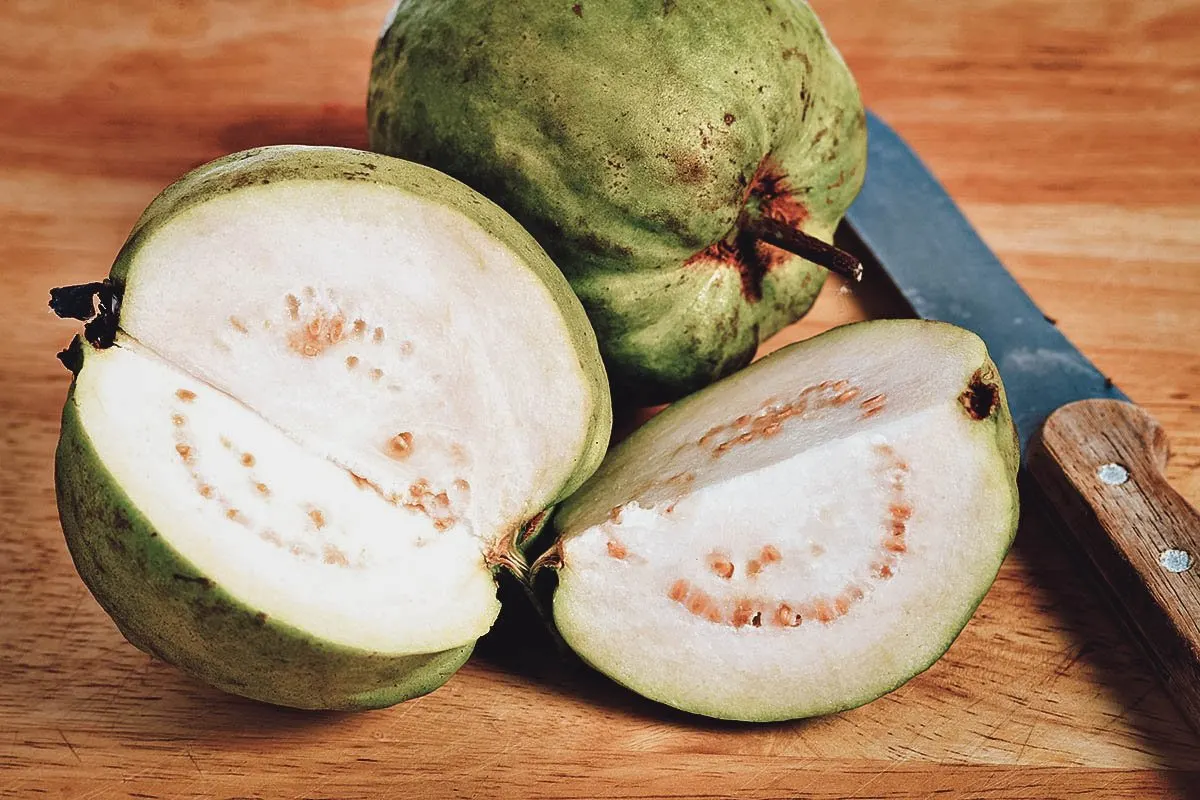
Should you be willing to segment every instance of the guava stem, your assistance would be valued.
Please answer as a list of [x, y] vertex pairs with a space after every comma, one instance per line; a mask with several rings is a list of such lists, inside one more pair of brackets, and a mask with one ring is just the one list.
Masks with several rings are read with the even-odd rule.
[[791, 252], [851, 281], [858, 282], [862, 276], [862, 266], [858, 259], [851, 254], [819, 239], [768, 216], [754, 216], [743, 214], [739, 220], [739, 229], [761, 241]]
[[119, 292], [109, 278], [103, 281], [51, 289], [49, 307], [59, 317], [85, 321], [84, 338], [97, 349], [111, 347], [115, 340], [120, 302]]

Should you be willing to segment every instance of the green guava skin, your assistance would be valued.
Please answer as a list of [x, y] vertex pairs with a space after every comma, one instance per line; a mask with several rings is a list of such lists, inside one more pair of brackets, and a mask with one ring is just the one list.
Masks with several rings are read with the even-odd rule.
[[[80, 419], [73, 383], [65, 404], [55, 463], [56, 494], [61, 523], [70, 554], [83, 581], [126, 638], [139, 649], [167, 661], [193, 677], [230, 693], [274, 704], [305, 709], [359, 710], [384, 707], [431, 692], [446, 682], [471, 654], [475, 642], [435, 653], [400, 655], [374, 652], [327, 641], [258, 612], [222, 589], [217, 575], [206, 575], [174, 549], [146, 518], [105, 466]], [[558, 306], [593, 401], [585, 447], [576, 460], [576, 468], [555, 493], [553, 503], [567, 497], [597, 468], [607, 448], [612, 419], [608, 385], [591, 326], [566, 280], [534, 240], [507, 213], [466, 186], [429, 168], [372, 153], [329, 147], [275, 146], [233, 154], [197, 168], [163, 191], [137, 221], [108, 276], [119, 296], [138, 280], [138, 249], [176, 214], [217, 195], [279, 181], [374, 180], [462, 212], [513, 251], [536, 274]], [[62, 358], [76, 374], [86, 367], [92, 346], [77, 337]]]
[[749, 363], [759, 343], [809, 310], [824, 280], [824, 270], [808, 261], [737, 234], [741, 211], [769, 216], [826, 242], [857, 193], [865, 173], [866, 135], [863, 107], [853, 78], [810, 8], [798, 0], [745, 3], [722, 0], [610, 0], [578, 3], [492, 2], [488, 0], [401, 0], [378, 43], [372, 65], [368, 105], [371, 149], [425, 163], [464, 181], [507, 209], [535, 236], [567, 276], [593, 321], [619, 404], [662, 402], [683, 396]]

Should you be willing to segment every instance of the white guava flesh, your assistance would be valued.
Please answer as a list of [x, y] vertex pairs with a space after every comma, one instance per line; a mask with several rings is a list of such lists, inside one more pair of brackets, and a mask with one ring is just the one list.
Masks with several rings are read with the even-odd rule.
[[[372, 168], [371, 179], [305, 178], [305, 160], [340, 163], [353, 151], [283, 148], [258, 158], [270, 179], [239, 182], [162, 212], [133, 237], [114, 274], [121, 286], [119, 325], [112, 347], [85, 350], [65, 415], [81, 444], [58, 463], [64, 526], [82, 575], [124, 629], [137, 629], [140, 643], [181, 663], [200, 678], [276, 669], [281, 645], [245, 648], [245, 664], [207, 663], [202, 648], [187, 645], [172, 627], [212, 637], [207, 600], [151, 626], [138, 622], [157, 601], [131, 602], [124, 587], [167, 581], [184, 564], [190, 580], [221, 591], [221, 606], [247, 610], [315, 648], [361, 653], [367, 661], [468, 647], [489, 629], [498, 611], [493, 569], [521, 560], [515, 542], [523, 525], [587, 477], [605, 448], [610, 412], [598, 350], [581, 308], [552, 264], [510, 218], [463, 186], [424, 168], [369, 154], [352, 156]], [[171, 557], [124, 558], [129, 541], [100, 554], [95, 520], [119, 504]], [[325, 675], [321, 686], [291, 686], [283, 697], [266, 684], [250, 690], [225, 679], [226, 688], [272, 701], [314, 707], [348, 705], [377, 688], [358, 680], [339, 698]], [[92, 509], [89, 493], [124, 495]]]
[[553, 614], [564, 639], [592, 666], [651, 699], [699, 714], [742, 720], [773, 720], [817, 715], [858, 706], [902, 684], [945, 652], [987, 590], [1013, 538], [1017, 520], [1016, 441], [999, 378], [977, 336], [945, 324], [897, 319], [846, 326], [783, 350], [669, 408], [612, 450], [597, 473], [564, 505], [553, 522], [562, 536], [548, 560], [559, 564]]

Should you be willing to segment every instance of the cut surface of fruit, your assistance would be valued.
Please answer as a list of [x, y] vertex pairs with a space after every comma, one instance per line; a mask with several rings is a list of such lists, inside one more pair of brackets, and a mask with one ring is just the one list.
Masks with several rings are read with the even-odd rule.
[[[237, 154], [199, 169], [162, 193], [139, 222], [111, 272], [117, 329], [101, 349], [84, 346], [66, 413], [57, 469], [64, 529], [82, 576], [131, 639], [217, 685], [270, 701], [315, 707], [394, 702], [413, 693], [371, 683], [369, 664], [430, 653], [438, 658], [410, 661], [422, 675], [413, 688], [428, 691], [449, 676], [499, 612], [492, 572], [500, 565], [523, 567], [517, 541], [523, 525], [583, 481], [603, 456], [611, 419], [600, 354], [581, 307], [558, 270], [511, 218], [463, 185], [427, 168], [376, 155], [334, 148], [277, 147]], [[175, 604], [177, 616], [143, 624], [162, 597], [148, 593], [142, 606], [114, 593], [141, 580], [158, 591], [178, 579], [221, 590], [220, 610], [268, 621], [290, 644], [238, 651], [256, 663], [216, 663], [223, 646], [212, 641], [212, 661], [176, 635], [215, 636], [210, 602]], [[293, 670], [310, 655], [318, 662], [332, 649], [362, 656], [344, 669], [365, 674], [341, 686], [327, 671], [280, 697], [267, 684], [248, 690], [238, 680], [257, 670]], [[147, 548], [152, 538], [154, 557], [121, 557]], [[112, 580], [113, 570], [129, 571], [131, 580]]]
[[514, 254], [463, 215], [434, 202], [371, 184], [291, 181], [227, 194], [187, 210], [140, 248], [129, 270], [120, 327], [162, 358], [239, 399], [309, 449], [371, 480], [386, 494], [407, 494], [418, 480], [433, 495], [453, 492], [456, 480], [471, 484], [433, 523], [462, 525], [484, 537], [520, 524], [554, 500], [574, 468], [573, 460], [556, 467], [557, 454], [582, 452], [589, 436], [591, 399], [563, 319], [548, 291]]
[[[393, 504], [353, 474], [305, 448], [238, 402], [119, 339], [116, 346], [91, 354], [75, 388], [75, 404], [98, 457], [151, 524], [179, 554], [204, 575], [216, 576], [224, 590], [267, 615], [333, 643], [388, 653], [435, 652], [472, 641], [486, 632], [498, 611], [493, 580], [481, 554], [481, 542], [461, 523], [439, 530], [429, 515], [462, 501], [468, 490], [451, 486], [447, 502], [407, 495]], [[429, 508], [414, 507], [423, 499]]]
[[999, 380], [978, 337], [947, 325], [914, 321], [887, 321], [848, 326], [786, 349], [664, 411], [612, 451], [596, 475], [557, 514], [559, 579], [553, 612], [564, 638], [585, 660], [618, 681], [655, 700], [697, 713], [732, 719], [763, 720], [811, 716], [857, 706], [891, 690], [926, 668], [949, 646], [989, 587], [1014, 534], [1017, 510], [1015, 440]]

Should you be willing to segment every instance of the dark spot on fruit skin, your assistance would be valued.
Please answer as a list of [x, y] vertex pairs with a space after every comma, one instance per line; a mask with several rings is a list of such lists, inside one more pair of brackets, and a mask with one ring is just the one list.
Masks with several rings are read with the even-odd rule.
[[577, 3], [572, 6], [572, 12], [578, 17], [582, 17], [583, 13], [582, 5], [579, 3]]
[[663, 16], [665, 17], [672, 13], [675, 8], [677, 4], [677, 0], [663, 0]]
[[[792, 257], [788, 252], [756, 240], [753, 236], [736, 230], [731, 237], [712, 244], [690, 257], [683, 265], [710, 264], [716, 262], [737, 270], [742, 281], [742, 293], [747, 300], [759, 301], [763, 294], [762, 285], [766, 274]], [[757, 213], [776, 220], [790, 227], [799, 228], [808, 215], [807, 209], [796, 197], [796, 192], [777, 163], [768, 155], [762, 159], [744, 192], [742, 206], [757, 206]]]
[[202, 576], [196, 577], [184, 575], [176, 572], [173, 576], [174, 579], [182, 582], [195, 583], [203, 589], [208, 590], [213, 589], [213, 582], [209, 579]]
[[1046, 314], [1043, 314], [1044, 320], [1052, 325], [1057, 325], [1057, 320], [1054, 318]]
[[265, 625], [269, 618], [269, 615], [265, 612], [259, 612], [255, 614], [255, 621], [261, 625]]
[[991, 416], [999, 403], [999, 389], [995, 382], [995, 376], [991, 369], [982, 368], [974, 373], [965, 391], [960, 395], [959, 400], [971, 418], [975, 420], [983, 420]]
[[675, 167], [675, 178], [682, 183], [691, 185], [704, 183], [709, 177], [707, 166], [701, 158], [692, 152], [677, 152], [660, 153], [659, 157], [665, 159]]
[[[723, 120], [726, 126], [732, 125], [736, 121], [736, 117], [731, 113], [725, 113], [723, 117]], [[744, 180], [744, 178], [741, 179]]]

